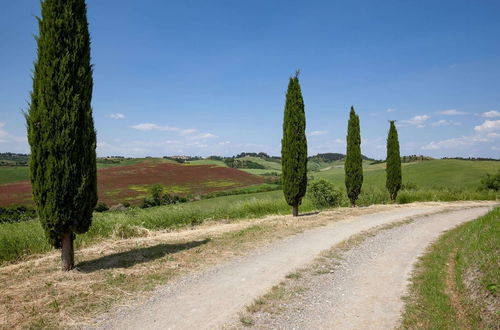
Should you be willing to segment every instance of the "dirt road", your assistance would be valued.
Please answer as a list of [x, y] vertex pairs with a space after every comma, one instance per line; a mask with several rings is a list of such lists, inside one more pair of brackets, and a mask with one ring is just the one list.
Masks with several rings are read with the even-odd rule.
[[[275, 242], [265, 248], [252, 251], [246, 256], [201, 272], [183, 277], [158, 290], [156, 294], [145, 303], [135, 307], [122, 309], [100, 324], [99, 328], [132, 329], [208, 329], [220, 328], [238, 318], [238, 313], [256, 298], [262, 295], [291, 272], [310, 263], [321, 252], [328, 249], [353, 235], [378, 226], [402, 220], [409, 217], [419, 217], [444, 210], [445, 206], [415, 206], [407, 208], [356, 217], [317, 228]], [[323, 318], [307, 320], [297, 328], [345, 327], [363, 328], [368, 324], [378, 327], [385, 328], [396, 323], [402, 305], [399, 299], [406, 285], [406, 279], [413, 263], [426, 246], [442, 231], [453, 227], [460, 223], [471, 220], [487, 212], [489, 208], [484, 206], [429, 217], [413, 230], [398, 238], [404, 249], [397, 249], [392, 247], [365, 268], [360, 267], [348, 275], [362, 287], [351, 294], [343, 303], [345, 309], [326, 310]], [[347, 323], [336, 323], [342, 318]], [[380, 323], [366, 323], [375, 320]], [[286, 323], [279, 327], [287, 328]], [[368, 274], [379, 274], [374, 277]]]

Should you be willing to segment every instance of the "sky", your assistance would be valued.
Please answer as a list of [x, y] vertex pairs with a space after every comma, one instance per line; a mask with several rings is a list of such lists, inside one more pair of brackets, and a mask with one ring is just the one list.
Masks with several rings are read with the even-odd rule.
[[[500, 1], [489, 0], [299, 1], [263, 0], [241, 1], [87, 0], [89, 27], [92, 39], [92, 62], [94, 66], [93, 115], [97, 132], [97, 156], [118, 155], [136, 157], [173, 155], [230, 156], [242, 152], [264, 152], [279, 156], [285, 98], [289, 77], [299, 70], [307, 120], [308, 153], [344, 152], [349, 107], [354, 106], [360, 117], [363, 154], [378, 159], [384, 159], [389, 120], [397, 120], [402, 155], [420, 154], [436, 157], [500, 157]], [[39, 32], [35, 17], [40, 13], [39, 0], [4, 1], [0, 16], [0, 151], [29, 153], [23, 112], [28, 107], [36, 49], [35, 35]]]

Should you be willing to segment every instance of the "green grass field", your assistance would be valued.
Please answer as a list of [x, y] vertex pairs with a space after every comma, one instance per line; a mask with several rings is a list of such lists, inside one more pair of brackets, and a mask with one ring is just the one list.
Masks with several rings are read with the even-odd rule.
[[0, 184], [12, 183], [13, 182], [29, 180], [29, 168], [26, 166], [0, 166]]
[[253, 157], [248, 156], [241, 158], [237, 158], [241, 160], [246, 160], [254, 162], [259, 164], [265, 167], [265, 169], [269, 169], [275, 171], [281, 172], [281, 164], [276, 162], [268, 161], [257, 157]]
[[[81, 247], [90, 245], [101, 240], [112, 236], [125, 238], [142, 235], [140, 228], [155, 230], [170, 228], [176, 228], [189, 225], [197, 225], [208, 219], [230, 219], [253, 218], [271, 214], [287, 214], [291, 212], [289, 206], [284, 202], [282, 191], [269, 192], [219, 197], [190, 203], [163, 206], [145, 209], [134, 208], [123, 212], [115, 212], [95, 213], [93, 223], [90, 230], [85, 234], [77, 236], [76, 246]], [[46, 252], [52, 249], [45, 238], [41, 225], [37, 220], [23, 222], [0, 224], [0, 263], [12, 260], [28, 255]], [[304, 212], [313, 210], [313, 205], [306, 199], [300, 210]]]
[[[418, 188], [431, 189], [441, 189], [445, 188], [452, 189], [468, 190], [477, 188], [481, 179], [487, 173], [495, 174], [500, 168], [500, 162], [492, 161], [440, 160], [432, 160], [428, 161], [402, 164], [402, 169], [403, 183], [410, 183], [415, 184]], [[365, 161], [364, 168], [364, 187], [372, 187], [385, 188], [385, 164], [368, 165]], [[333, 168], [328, 170], [310, 173], [315, 178], [324, 178], [340, 186], [344, 185], [344, 168]]]
[[189, 161], [184, 164], [189, 165], [213, 165], [223, 167], [227, 167], [227, 166], [223, 161], [207, 159], [205, 159], [201, 160]]
[[432, 245], [427, 254], [422, 257], [411, 280], [410, 292], [406, 303], [401, 329], [495, 329], [500, 323], [500, 314], [490, 307], [497, 305], [500, 292], [500, 267], [498, 261], [500, 241], [500, 207], [476, 220], [462, 225], [446, 233], [436, 242]]
[[[284, 200], [282, 191], [254, 192], [276, 188], [264, 184], [241, 189], [241, 195], [216, 197], [196, 202], [167, 206], [162, 206], [149, 209], [133, 209], [122, 212], [114, 212], [96, 213], [93, 225], [88, 233], [78, 236], [76, 243], [78, 247], [89, 245], [108, 237], [129, 237], [142, 235], [141, 228], [155, 230], [199, 224], [208, 219], [234, 219], [259, 217], [270, 214], [287, 214], [291, 212]], [[493, 191], [480, 191], [476, 189], [485, 173], [495, 173], [500, 163], [491, 161], [477, 162], [454, 160], [437, 160], [426, 162], [403, 164], [403, 181], [416, 184], [416, 188], [401, 190], [398, 196], [398, 203], [407, 203], [417, 201], [495, 200], [500, 200], [500, 193]], [[25, 255], [41, 253], [51, 250], [45, 239], [39, 222], [35, 220], [11, 224], [0, 224], [0, 263], [17, 259]], [[362, 206], [389, 203], [389, 196], [385, 188], [385, 176], [384, 163], [374, 165], [365, 165], [365, 179], [362, 192], [356, 204]], [[344, 191], [343, 168], [333, 167], [324, 171], [310, 172], [315, 179], [322, 177], [332, 181]], [[313, 210], [312, 202], [306, 196], [299, 211], [306, 212]], [[349, 206], [344, 192], [343, 206]]]

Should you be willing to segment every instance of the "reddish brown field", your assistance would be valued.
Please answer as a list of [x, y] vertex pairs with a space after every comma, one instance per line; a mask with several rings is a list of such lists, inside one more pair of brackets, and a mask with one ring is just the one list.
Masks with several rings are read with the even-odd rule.
[[[124, 166], [103, 168], [98, 170], [98, 186], [99, 200], [109, 205], [114, 205], [119, 203], [128, 202], [132, 204], [138, 204], [147, 194], [148, 188], [153, 184], [159, 183], [166, 186], [166, 192], [179, 195], [185, 195], [190, 194], [199, 195], [217, 191], [243, 187], [263, 183], [265, 179], [236, 169], [206, 165], [185, 165], [170, 163], [146, 162]], [[0, 206], [5, 206], [13, 204], [28, 205], [33, 204], [31, 197], [31, 184], [27, 181], [12, 183], [0, 185]]]

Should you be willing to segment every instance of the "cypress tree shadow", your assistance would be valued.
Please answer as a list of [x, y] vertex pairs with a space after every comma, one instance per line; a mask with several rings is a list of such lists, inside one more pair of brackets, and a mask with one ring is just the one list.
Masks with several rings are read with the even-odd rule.
[[319, 211], [315, 211], [313, 212], [309, 212], [300, 214], [299, 217], [304, 217], [309, 216], [316, 215], [320, 213]]
[[208, 243], [211, 240], [207, 238], [203, 240], [184, 243], [172, 244], [160, 244], [153, 246], [144, 248], [140, 248], [101, 257], [97, 259], [82, 262], [78, 264], [76, 268], [83, 273], [89, 273], [100, 270], [119, 268], [128, 268], [138, 264], [161, 258], [169, 254], [173, 254], [177, 252], [194, 248]]

